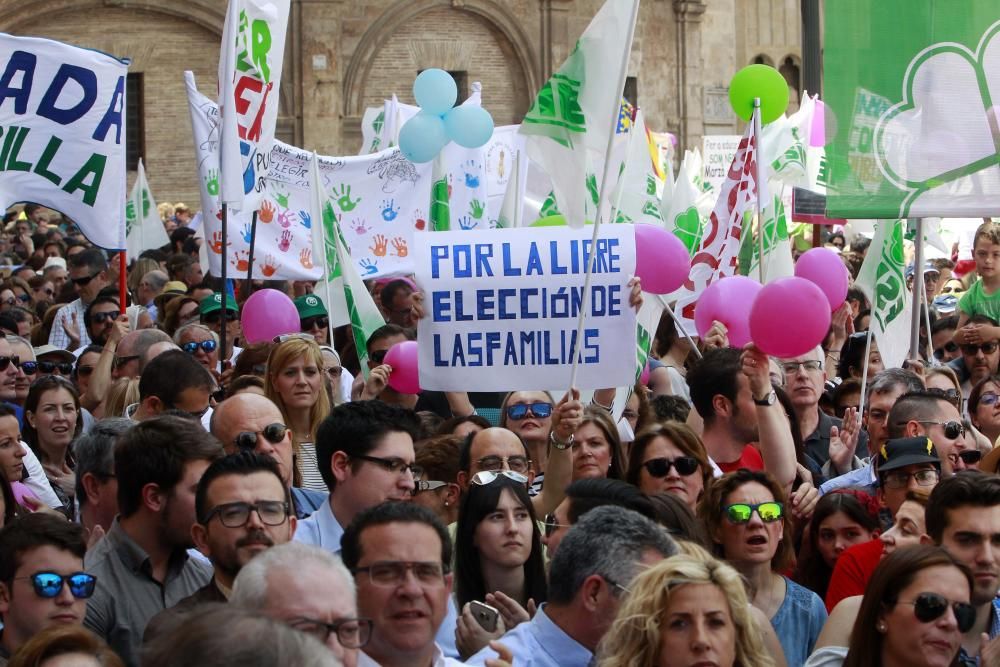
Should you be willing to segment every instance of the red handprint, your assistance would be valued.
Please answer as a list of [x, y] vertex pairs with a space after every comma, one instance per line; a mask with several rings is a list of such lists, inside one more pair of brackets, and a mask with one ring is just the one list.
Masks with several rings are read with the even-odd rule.
[[231, 261], [238, 271], [245, 272], [249, 267], [249, 259], [248, 252], [241, 251], [237, 251]]
[[402, 258], [408, 256], [408, 249], [407, 244], [404, 238], [400, 237], [396, 237], [392, 239], [392, 245], [395, 251], [393, 254], [398, 257]]
[[282, 252], [287, 252], [290, 246], [292, 236], [290, 231], [286, 229], [282, 234], [279, 241], [279, 250]]
[[379, 257], [383, 257], [386, 255], [388, 243], [388, 239], [382, 234], [376, 234], [373, 238], [375, 245], [370, 248], [374, 255]]
[[[222, 236], [221, 232], [215, 232], [212, 236], [212, 240], [209, 246], [212, 251], [216, 254], [222, 254]], [[231, 242], [227, 242], [227, 247], [232, 246]]]
[[426, 221], [425, 216], [423, 212], [418, 210], [414, 214], [414, 225], [416, 229], [421, 231], [425, 229], [426, 225]]
[[257, 218], [263, 223], [268, 223], [272, 222], [276, 208], [269, 200], [265, 200], [261, 207]]
[[271, 255], [268, 255], [265, 257], [265, 261], [261, 268], [261, 272], [265, 277], [269, 277], [273, 275], [276, 271], [277, 267], [276, 262], [276, 258]]
[[311, 258], [311, 249], [303, 249], [300, 253], [300, 264], [306, 269], [312, 269], [314, 265]]

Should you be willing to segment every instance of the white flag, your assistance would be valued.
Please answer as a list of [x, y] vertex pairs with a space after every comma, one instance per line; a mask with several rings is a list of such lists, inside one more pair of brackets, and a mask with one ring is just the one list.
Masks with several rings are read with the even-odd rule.
[[875, 235], [855, 283], [865, 294], [872, 305], [870, 323], [885, 368], [900, 367], [906, 358], [909, 346], [910, 328], [912, 320], [912, 299], [906, 285], [905, 275], [903, 237], [903, 221], [882, 220], [876, 226]]
[[126, 206], [127, 242], [127, 252], [129, 258], [137, 258], [145, 249], [156, 248], [169, 244], [169, 239], [158, 213], [156, 202], [149, 188], [141, 157], [138, 164], [138, 173]]

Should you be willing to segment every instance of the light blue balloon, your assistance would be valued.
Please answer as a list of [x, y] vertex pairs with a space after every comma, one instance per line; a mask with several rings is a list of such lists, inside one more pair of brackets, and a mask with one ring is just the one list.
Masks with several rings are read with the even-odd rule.
[[492, 136], [494, 128], [494, 123], [490, 113], [480, 106], [468, 104], [453, 108], [444, 115], [444, 123], [448, 137], [457, 144], [466, 148], [477, 148], [486, 144]]
[[457, 86], [452, 76], [446, 71], [434, 68], [425, 70], [416, 77], [413, 88], [414, 95], [417, 103], [424, 112], [440, 116], [445, 113], [455, 105], [457, 98]]
[[427, 113], [422, 111], [404, 123], [399, 133], [399, 146], [404, 156], [413, 163], [425, 163], [434, 159], [444, 146], [448, 143], [448, 139], [443, 121], [440, 116]]

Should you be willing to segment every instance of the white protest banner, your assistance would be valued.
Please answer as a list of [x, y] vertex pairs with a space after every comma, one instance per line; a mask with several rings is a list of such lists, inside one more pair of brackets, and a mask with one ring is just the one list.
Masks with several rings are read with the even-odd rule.
[[[497, 227], [505, 195], [509, 185], [518, 181], [520, 192], [517, 200], [523, 200], [528, 162], [525, 152], [525, 137], [519, 133], [519, 125], [495, 127], [492, 137], [485, 147], [485, 159], [484, 166], [486, 178], [487, 214], [490, 228]], [[521, 179], [514, 179], [514, 171], [517, 166], [517, 156], [520, 152], [522, 157], [520, 166], [521, 170]]]
[[593, 246], [596, 262], [590, 285], [589, 311], [584, 320], [577, 385], [581, 390], [633, 384], [636, 370], [636, 314], [629, 304], [628, 282], [635, 269], [634, 228], [630, 225], [602, 225], [596, 247], [591, 244], [592, 230], [560, 228], [505, 229], [468, 232], [443, 232], [418, 236], [414, 256], [416, 281], [425, 295], [426, 316], [418, 323], [420, 386], [425, 389], [461, 391], [474, 387], [480, 391], [506, 391], [526, 387], [568, 386], [575, 351], [577, 322], [582, 305], [584, 274]]
[[127, 228], [127, 250], [129, 258], [137, 258], [145, 249], [158, 248], [170, 243], [169, 239], [162, 221], [159, 216], [155, 200], [149, 188], [142, 159], [139, 158], [137, 176], [125, 208], [125, 212]]
[[267, 158], [273, 141], [279, 103], [279, 92], [290, 0], [230, 0], [223, 33], [219, 69], [219, 102], [222, 115], [220, 157], [223, 193], [222, 198], [232, 211], [257, 209], [262, 201], [265, 177], [269, 167]]
[[[370, 155], [342, 157], [317, 156], [325, 195], [332, 199], [358, 271], [365, 279], [413, 272], [409, 253], [415, 231], [426, 229], [426, 213], [430, 195], [430, 166], [410, 164], [395, 147]], [[315, 223], [309, 186], [310, 152], [275, 140], [269, 156], [270, 169], [264, 181], [255, 242], [254, 277], [266, 279], [317, 280], [320, 276], [319, 261], [314, 261], [312, 233]], [[218, 171], [218, 108], [194, 88], [193, 76], [188, 76], [188, 91], [202, 191], [206, 238], [209, 242], [209, 266], [215, 276], [221, 269], [221, 226]], [[230, 216], [229, 261], [236, 272], [247, 272], [252, 211], [246, 210]]]
[[742, 135], [705, 135], [703, 139], [702, 155], [703, 161], [703, 182], [708, 185], [713, 192], [718, 193], [726, 179], [729, 168], [738, 149]]
[[0, 33], [0, 205], [4, 208], [18, 202], [35, 202], [57, 210], [74, 220], [92, 244], [108, 249], [126, 248], [124, 205], [126, 197], [125, 118], [125, 84], [128, 62], [99, 52], [44, 39], [17, 37]]

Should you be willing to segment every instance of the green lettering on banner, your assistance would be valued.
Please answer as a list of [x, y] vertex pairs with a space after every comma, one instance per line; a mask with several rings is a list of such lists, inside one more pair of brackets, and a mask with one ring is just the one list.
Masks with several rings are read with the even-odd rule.
[[267, 56], [271, 46], [272, 40], [269, 27], [266, 21], [257, 19], [252, 23], [252, 58], [261, 74], [263, 81], [266, 83], [270, 82], [270, 71], [267, 61]]
[[61, 177], [53, 172], [49, 171], [49, 166], [63, 141], [57, 137], [52, 136], [46, 146], [35, 167], [34, 171], [57, 186], [61, 184]]
[[635, 380], [639, 380], [645, 367], [650, 351], [652, 338], [649, 331], [643, 326], [637, 323], [637, 366]]
[[[9, 154], [13, 140], [17, 133], [18, 128], [13, 126], [6, 129], [3, 145], [0, 149], [0, 171], [6, 170], [7, 157]], [[0, 127], [0, 135], [4, 132]]]
[[18, 160], [20, 150], [29, 132], [29, 128], [19, 128], [14, 140], [6, 167], [7, 170], [18, 171], [30, 171], [32, 164]]
[[[71, 195], [78, 190], [83, 192], [83, 202], [92, 208], [96, 202], [107, 161], [107, 156], [94, 153], [87, 161], [69, 180], [62, 189]], [[93, 180], [88, 184], [85, 179], [93, 175]]]
[[893, 227], [891, 236], [883, 246], [881, 259], [877, 267], [874, 289], [874, 306], [872, 315], [878, 320], [881, 330], [885, 331], [890, 323], [905, 310], [904, 275], [904, 260], [901, 224], [895, 223]]

